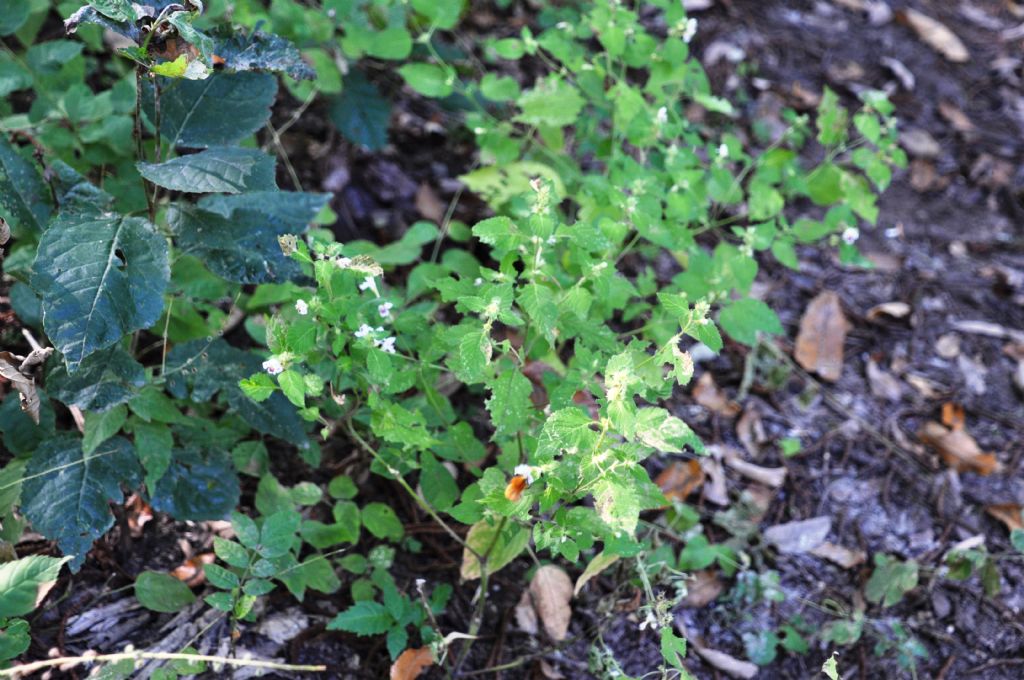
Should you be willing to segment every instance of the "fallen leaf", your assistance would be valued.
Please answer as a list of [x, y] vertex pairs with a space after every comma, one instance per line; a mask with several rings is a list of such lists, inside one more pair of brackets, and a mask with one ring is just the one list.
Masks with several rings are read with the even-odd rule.
[[415, 207], [423, 217], [440, 225], [444, 220], [446, 208], [430, 185], [426, 183], [421, 183], [415, 195]]
[[759, 671], [759, 667], [753, 663], [737, 659], [721, 651], [704, 647], [696, 642], [694, 638], [688, 637], [687, 639], [700, 656], [708, 663], [732, 678], [737, 678], [741, 680], [748, 680], [755, 677]]
[[788, 475], [785, 467], [766, 467], [757, 465], [744, 460], [737, 450], [730, 447], [723, 447], [723, 457], [727, 465], [749, 479], [772, 488], [780, 488]]
[[35, 385], [34, 379], [23, 374], [20, 368], [25, 360], [20, 360], [9, 352], [0, 352], [0, 376], [10, 381], [19, 395], [19, 399], [22, 411], [28, 414], [31, 419], [38, 425], [40, 421], [40, 407], [41, 403]]
[[861, 550], [854, 550], [825, 541], [816, 547], [810, 550], [810, 554], [826, 559], [840, 566], [845, 569], [851, 569], [864, 563], [867, 557], [865, 552]]
[[765, 540], [776, 547], [782, 554], [799, 554], [807, 552], [822, 544], [831, 529], [831, 518], [826, 515], [805, 520], [793, 521], [768, 527], [763, 534]]
[[938, 384], [928, 378], [915, 374], [909, 373], [904, 375], [904, 380], [909, 384], [923, 397], [927, 399], [938, 399], [942, 393]]
[[963, 430], [966, 422], [965, 410], [962, 406], [953, 402], [944, 402], [941, 408], [941, 423], [945, 426], [953, 430]]
[[143, 526], [154, 518], [154, 514], [152, 509], [139, 494], [134, 494], [126, 501], [127, 516], [127, 520], [130, 533], [133, 537], [138, 537], [142, 535], [142, 530]]
[[905, 131], [900, 132], [900, 143], [907, 151], [910, 155], [915, 157], [929, 160], [933, 160], [939, 157], [942, 151], [942, 147], [934, 138], [931, 134], [924, 130], [919, 128], [912, 128]]
[[524, 589], [518, 602], [513, 611], [516, 622], [520, 630], [530, 635], [536, 635], [539, 631], [537, 614], [532, 604], [528, 589]]
[[836, 382], [840, 378], [843, 364], [843, 346], [846, 335], [851, 327], [843, 313], [838, 295], [832, 291], [823, 291], [810, 302], [801, 320], [794, 353], [795, 358], [800, 365], [808, 371], [817, 373], [820, 377], [831, 382]]
[[1022, 506], [1017, 504], [998, 504], [985, 507], [986, 512], [1003, 523], [1010, 531], [1019, 530], [1024, 530], [1024, 518], [1022, 518]]
[[899, 319], [903, 318], [910, 314], [912, 308], [908, 303], [899, 301], [892, 301], [875, 305], [868, 310], [865, 316], [868, 321], [875, 321], [884, 316]]
[[903, 88], [909, 92], [914, 90], [916, 85], [916, 79], [913, 73], [900, 61], [891, 57], [881, 57], [880, 63], [888, 68], [899, 80]]
[[216, 558], [214, 553], [203, 553], [187, 558], [182, 564], [170, 572], [172, 576], [184, 582], [190, 587], [195, 587], [205, 582], [205, 574], [204, 565], [213, 563]]
[[940, 22], [912, 8], [907, 8], [898, 15], [918, 34], [922, 41], [951, 62], [960, 63], [968, 61], [970, 56], [966, 47], [953, 31]]
[[542, 675], [549, 680], [563, 680], [565, 676], [545, 660], [541, 659], [539, 662], [539, 669]]
[[573, 596], [577, 596], [587, 582], [613, 564], [619, 559], [618, 555], [601, 552], [592, 559], [577, 580], [573, 592]]
[[725, 585], [713, 570], [701, 570], [692, 574], [686, 583], [687, 593], [681, 601], [681, 606], [694, 609], [702, 608], [719, 597], [724, 590]]
[[692, 459], [687, 461], [673, 460], [657, 477], [654, 482], [661, 490], [669, 501], [676, 500], [684, 501], [691, 493], [701, 486], [705, 478], [705, 474], [697, 460]]
[[955, 320], [950, 323], [953, 329], [969, 334], [980, 335], [1002, 339], [1009, 339], [1015, 342], [1024, 343], [1024, 331], [1011, 329], [999, 324], [980, 320]]
[[935, 347], [938, 355], [943, 358], [950, 359], [956, 358], [960, 352], [960, 337], [955, 333], [945, 333], [937, 339]]
[[760, 452], [761, 445], [768, 439], [761, 419], [760, 412], [752, 403], [745, 408], [743, 414], [737, 422], [736, 427], [737, 437], [750, 455], [755, 456]]
[[938, 105], [938, 109], [941, 116], [947, 120], [956, 131], [963, 133], [968, 133], [974, 131], [975, 127], [971, 120], [961, 109], [951, 102], [945, 101], [941, 101]]
[[960, 472], [968, 470], [984, 475], [1002, 471], [1002, 466], [998, 461], [994, 454], [983, 452], [972, 437], [963, 429], [950, 429], [937, 422], [927, 422], [919, 433], [919, 438], [938, 452], [946, 464]]
[[532, 603], [547, 634], [554, 641], [564, 640], [567, 634], [572, 613], [570, 602], [573, 596], [573, 585], [571, 580], [563, 569], [554, 565], [544, 565], [537, 570], [529, 586]]
[[417, 648], [410, 648], [403, 651], [392, 665], [390, 671], [390, 680], [411, 680], [418, 677], [428, 668], [434, 664], [433, 654], [429, 646]]
[[898, 402], [902, 396], [903, 388], [899, 380], [883, 369], [874, 361], [869, 359], [867, 363], [866, 373], [868, 378], [870, 390], [872, 394], [881, 399], [892, 402]]
[[724, 469], [720, 460], [711, 457], [707, 457], [700, 460], [701, 467], [706, 476], [706, 482], [703, 486], [702, 493], [703, 498], [710, 502], [720, 506], [729, 506], [729, 500], [727, 492], [727, 487]]
[[693, 389], [692, 395], [697, 403], [720, 415], [727, 417], [733, 417], [740, 412], [740, 406], [735, 402], [730, 400], [725, 393], [716, 383], [710, 372], [704, 372], [698, 380]]

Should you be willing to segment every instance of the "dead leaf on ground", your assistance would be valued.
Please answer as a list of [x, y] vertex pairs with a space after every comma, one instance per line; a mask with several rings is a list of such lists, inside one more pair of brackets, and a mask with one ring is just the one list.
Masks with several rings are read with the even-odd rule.
[[528, 588], [522, 592], [522, 594], [514, 609], [514, 616], [519, 629], [530, 635], [536, 635], [539, 630], [537, 614], [532, 604]]
[[919, 438], [938, 452], [946, 464], [959, 472], [973, 471], [983, 475], [1001, 472], [1003, 468], [994, 454], [983, 452], [970, 434], [964, 429], [951, 429], [937, 422], [927, 422], [918, 434]]
[[618, 555], [601, 552], [592, 559], [577, 580], [573, 592], [573, 596], [577, 596], [587, 582], [616, 562], [619, 558]]
[[875, 321], [883, 317], [890, 317], [894, 319], [901, 319], [909, 315], [912, 308], [908, 303], [900, 301], [891, 301], [875, 305], [868, 310], [865, 316], [868, 321]]
[[948, 182], [946, 178], [939, 176], [934, 164], [928, 161], [920, 159], [913, 159], [910, 164], [910, 183], [912, 188], [916, 191], [920, 193], [944, 189]]
[[932, 400], [940, 398], [942, 394], [941, 386], [935, 382], [925, 377], [915, 374], [909, 373], [904, 375], [904, 380], [914, 388], [920, 395], [926, 399]]
[[214, 553], [203, 553], [189, 557], [180, 565], [169, 573], [173, 576], [190, 587], [195, 587], [205, 582], [205, 574], [204, 565], [213, 563], [216, 558]]
[[706, 475], [706, 481], [703, 486], [702, 493], [703, 498], [709, 502], [723, 507], [729, 505], [725, 473], [721, 461], [711, 457], [707, 457], [700, 460], [701, 467]]
[[962, 63], [968, 61], [970, 57], [969, 52], [966, 47], [956, 34], [944, 24], [931, 17], [911, 8], [907, 8], [898, 14], [917, 34], [921, 40], [948, 60], [955, 63]]
[[141, 537], [143, 526], [154, 518], [153, 510], [140, 495], [134, 494], [126, 501], [127, 517], [127, 522], [131, 536], [136, 537]]
[[1006, 327], [1000, 324], [981, 320], [955, 320], [950, 323], [953, 329], [964, 333], [1002, 339], [1009, 339], [1015, 342], [1024, 343], [1024, 331], [1012, 329]]
[[753, 663], [737, 659], [721, 651], [705, 647], [696, 636], [690, 635], [686, 629], [680, 625], [680, 633], [694, 649], [707, 663], [731, 677], [746, 680], [756, 677], [759, 672], [759, 667]]
[[961, 109], [951, 102], [945, 101], [941, 101], [938, 105], [939, 114], [958, 132], [967, 133], [974, 131], [975, 127], [967, 115]]
[[920, 128], [913, 128], [900, 132], [900, 143], [907, 151], [911, 156], [930, 160], [934, 160], [940, 156], [942, 151], [942, 147], [929, 132]]
[[40, 421], [40, 407], [41, 403], [35, 385], [34, 379], [22, 373], [22, 367], [28, 367], [28, 358], [20, 359], [9, 352], [0, 352], [0, 376], [10, 381], [18, 392], [21, 409], [38, 425]]
[[722, 455], [727, 465], [749, 479], [772, 488], [780, 488], [788, 475], [785, 467], [765, 467], [748, 462], [740, 455], [739, 451], [731, 447], [721, 447]]
[[1022, 506], [1018, 504], [997, 504], [984, 507], [986, 512], [1003, 523], [1010, 531], [1019, 530], [1024, 530], [1024, 517], [1022, 517]]
[[843, 347], [846, 335], [851, 326], [844, 316], [838, 294], [832, 291], [823, 291], [810, 302], [801, 320], [794, 353], [795, 358], [800, 365], [808, 371], [816, 373], [822, 378], [831, 382], [837, 382], [841, 375], [843, 363]]
[[428, 668], [434, 664], [433, 654], [429, 646], [417, 648], [410, 648], [403, 651], [392, 665], [390, 671], [390, 680], [412, 680], [418, 677]]
[[737, 437], [750, 455], [755, 456], [760, 452], [761, 445], [767, 441], [767, 436], [761, 418], [760, 412], [756, 406], [750, 404], [744, 410], [736, 425]]
[[563, 569], [554, 565], [544, 565], [539, 568], [531, 581], [529, 588], [532, 603], [547, 634], [554, 641], [564, 640], [567, 634], [572, 612], [570, 602], [573, 596], [573, 585], [571, 580]]
[[881, 368], [874, 360], [869, 359], [867, 363], [866, 372], [871, 393], [878, 398], [891, 402], [898, 402], [902, 396], [903, 390], [902, 385], [898, 379], [890, 373]]
[[444, 220], [446, 208], [430, 185], [422, 182], [419, 186], [415, 195], [415, 207], [423, 217], [440, 225]]
[[944, 402], [941, 408], [941, 423], [948, 428], [955, 430], [959, 430], [964, 428], [966, 421], [966, 416], [964, 407], [954, 402]]
[[819, 516], [809, 519], [789, 522], [768, 527], [763, 534], [764, 539], [769, 543], [775, 546], [780, 553], [789, 554], [799, 554], [808, 552], [821, 545], [831, 529], [831, 518], [827, 516]]
[[657, 477], [654, 482], [661, 490], [669, 501], [677, 500], [683, 501], [703, 483], [705, 476], [700, 464], [697, 460], [692, 459], [687, 461], [673, 460]]
[[735, 417], [740, 411], [740, 406], [735, 402], [730, 400], [722, 389], [716, 383], [710, 372], [704, 372], [698, 380], [692, 391], [693, 397], [697, 403], [720, 415], [727, 417]]
[[810, 550], [810, 554], [826, 559], [836, 564], [845, 569], [851, 569], [862, 564], [866, 561], [866, 553], [861, 550], [854, 550], [826, 541], [816, 547]]
[[684, 608], [699, 609], [716, 600], [724, 590], [725, 586], [714, 570], [701, 570], [692, 574], [686, 583], [687, 593], [680, 603]]

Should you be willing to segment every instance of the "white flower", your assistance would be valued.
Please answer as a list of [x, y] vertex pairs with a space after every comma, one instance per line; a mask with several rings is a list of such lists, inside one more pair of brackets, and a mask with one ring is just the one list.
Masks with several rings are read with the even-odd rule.
[[556, 238], [552, 235], [547, 239], [546, 243], [549, 245], [554, 245], [557, 243]]
[[308, 305], [305, 301], [300, 299], [296, 301], [295, 306], [296, 310], [299, 315], [307, 315], [309, 310]]
[[372, 290], [376, 294], [376, 285], [373, 276], [369, 276], [364, 279], [364, 281], [358, 285], [360, 291]]
[[533, 485], [535, 478], [533, 473], [534, 469], [530, 466], [526, 464], [521, 464], [516, 466], [513, 472], [515, 475], [520, 476], [526, 479], [528, 485]]
[[697, 28], [697, 18], [689, 18], [686, 23], [682, 38], [684, 42], [689, 43], [695, 35]]
[[653, 629], [657, 627], [657, 620], [653, 613], [653, 612], [648, 611], [645, 618], [639, 625], [639, 630], [643, 631], [644, 630], [649, 627]]
[[859, 237], [859, 230], [855, 227], [847, 227], [842, 233], [841, 237], [843, 241], [849, 245], [853, 245], [857, 241]]
[[659, 108], [656, 114], [655, 121], [657, 125], [662, 126], [668, 123], [668, 116], [667, 107], [664, 106]]
[[280, 360], [275, 357], [272, 357], [262, 363], [262, 367], [269, 375], [277, 375], [283, 372], [284, 368]]
[[415, 580], [415, 584], [418, 590], [422, 590], [426, 582], [427, 581], [423, 578], [418, 578]]
[[362, 324], [358, 330], [353, 333], [356, 338], [363, 338], [368, 336], [373, 330], [370, 326], [366, 324]]
[[483, 279], [479, 277], [478, 277], [473, 281], [474, 286], [481, 286], [483, 283]]
[[391, 310], [394, 305], [390, 302], [384, 302], [378, 306], [378, 312], [382, 319], [391, 319]]
[[718, 156], [721, 158], [728, 158], [729, 152], [728, 146], [724, 143], [721, 143], [718, 149]]
[[393, 336], [384, 338], [383, 340], [374, 341], [376, 346], [386, 353], [392, 354], [396, 354], [395, 346], [396, 338]]

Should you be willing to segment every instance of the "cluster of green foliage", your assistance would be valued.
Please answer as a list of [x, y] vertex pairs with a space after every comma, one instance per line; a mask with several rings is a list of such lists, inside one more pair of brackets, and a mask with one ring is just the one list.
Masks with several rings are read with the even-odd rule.
[[[350, 476], [286, 486], [270, 472], [270, 451], [319, 467], [323, 440], [346, 438], [464, 547], [462, 578], [483, 582], [531, 546], [540, 558], [599, 568], [622, 558], [638, 558], [638, 566], [667, 667], [680, 669], [686, 643], [672, 630], [670, 604], [650, 587], [659, 569], [674, 574], [718, 565], [728, 576], [740, 571], [734, 596], [749, 603], [779, 599], [778, 575], [750, 572], [748, 531], [729, 544], [710, 544], [691, 510], [679, 505], [666, 514], [668, 528], [688, 532], [682, 552], [662, 543], [639, 516], [666, 503], [643, 466], [650, 456], [699, 455], [704, 447], [687, 425], [661, 404], [692, 377], [691, 343], [721, 351], [725, 336], [745, 346], [784, 331], [772, 309], [750, 295], [761, 257], [796, 268], [798, 247], [820, 242], [836, 248], [843, 263], [864, 264], [855, 244], [858, 229], [877, 220], [876, 198], [905, 160], [885, 95], [866, 91], [855, 113], [827, 89], [814, 116], [787, 113], [785, 129], [744, 142], [731, 128], [738, 111], [715, 94], [688, 46], [695, 27], [676, 1], [659, 0], [653, 24], [622, 3], [596, 0], [543, 9], [533, 30], [487, 41], [476, 54], [460, 48], [454, 32], [463, 10], [461, 2], [324, 2], [316, 9], [291, 1], [219, 3], [111, 0], [58, 4], [74, 38], [36, 41], [51, 3], [0, 1], [0, 131], [0, 204], [15, 236], [5, 264], [17, 317], [51, 342], [38, 413], [23, 412], [13, 393], [0, 406], [4, 446], [16, 457], [0, 472], [0, 539], [14, 543], [26, 523], [58, 544], [77, 570], [93, 542], [114, 524], [109, 508], [131, 490], [176, 519], [231, 519], [238, 540], [217, 539], [206, 603], [237, 619], [252, 618], [254, 600], [282, 584], [294, 597], [339, 591], [346, 570], [353, 602], [329, 627], [365, 635], [384, 635], [393, 658], [415, 637], [444, 653], [445, 639], [434, 623], [452, 590], [446, 583], [404, 594], [388, 571], [397, 550], [419, 551], [390, 505], [364, 501]], [[480, 165], [461, 178], [496, 214], [476, 224], [417, 222], [395, 243], [335, 242], [328, 195], [278, 189], [275, 159], [253, 144], [253, 134], [268, 128], [279, 81], [304, 104], [325, 97], [331, 120], [350, 141], [371, 151], [386, 146], [391, 105], [379, 86], [388, 77], [456, 112], [479, 147]], [[751, 656], [768, 663], [779, 650], [806, 651], [807, 626], [796, 620], [747, 644]], [[135, 585], [140, 601], [155, 608], [191, 604], [191, 591], [149, 571]], [[238, 513], [241, 474], [258, 479], [254, 518]], [[875, 587], [884, 606], [913, 586], [902, 571]], [[58, 430], [54, 401], [83, 414], [83, 431]], [[517, 60], [539, 76], [527, 84], [507, 74]], [[127, 40], [112, 57], [101, 28]], [[667, 255], [676, 273], [655, 272], [650, 262]], [[235, 328], [253, 350], [229, 344], [223, 336]], [[808, 143], [819, 146], [812, 167], [800, 159]], [[27, 631], [9, 621], [0, 644]]]

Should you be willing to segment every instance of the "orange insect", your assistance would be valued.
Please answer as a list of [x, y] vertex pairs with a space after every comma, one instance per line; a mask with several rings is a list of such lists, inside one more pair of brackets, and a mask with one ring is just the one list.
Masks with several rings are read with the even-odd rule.
[[505, 489], [504, 494], [509, 501], [515, 502], [521, 499], [523, 491], [529, 486], [527, 479], [521, 475], [514, 475], [511, 479]]

